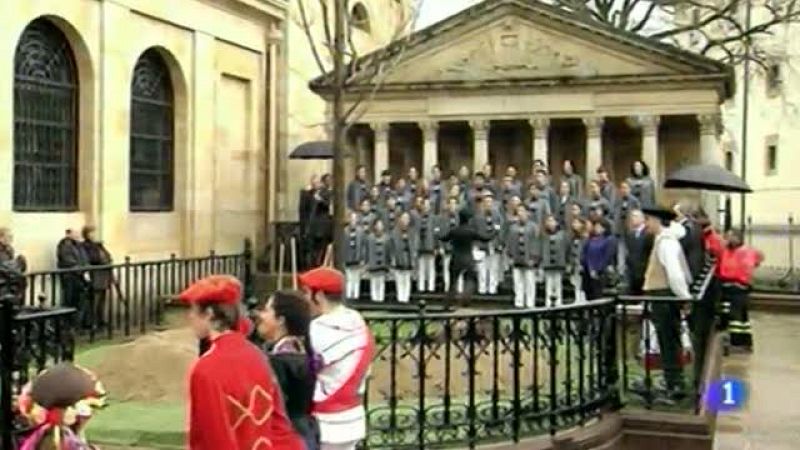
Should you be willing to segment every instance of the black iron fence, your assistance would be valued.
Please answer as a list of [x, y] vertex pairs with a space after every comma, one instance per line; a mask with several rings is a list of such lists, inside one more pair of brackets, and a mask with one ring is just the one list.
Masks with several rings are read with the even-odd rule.
[[105, 266], [95, 266], [34, 272], [25, 275], [25, 286], [17, 302], [28, 307], [70, 307], [76, 309], [75, 320], [80, 332], [87, 334], [90, 340], [100, 337], [112, 338], [118, 334], [144, 333], [152, 326], [160, 323], [166, 299], [175, 295], [195, 280], [211, 274], [230, 274], [244, 280], [248, 298], [252, 293], [252, 247], [250, 241], [246, 239], [241, 253], [220, 255], [212, 251], [203, 257], [180, 258], [173, 254], [167, 260], [133, 261], [127, 256], [122, 263]]
[[366, 402], [369, 434], [363, 448], [437, 448], [443, 446], [466, 446], [473, 448], [479, 444], [512, 440], [578, 426], [617, 406], [617, 378], [615, 302], [610, 299], [585, 304], [547, 310], [511, 310], [456, 313], [427, 313], [423, 308], [415, 314], [366, 313], [367, 320], [376, 337], [377, 353], [367, 385]]

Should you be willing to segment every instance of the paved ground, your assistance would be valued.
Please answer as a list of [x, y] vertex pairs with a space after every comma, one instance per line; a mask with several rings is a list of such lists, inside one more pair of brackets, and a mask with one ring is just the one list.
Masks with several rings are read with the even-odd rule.
[[716, 445], [716, 450], [797, 450], [800, 446], [800, 371], [800, 315], [780, 315], [760, 313], [753, 315], [755, 350], [753, 355], [733, 355], [725, 359], [723, 373], [745, 380], [750, 388], [747, 406], [741, 411], [723, 416], [718, 419]]

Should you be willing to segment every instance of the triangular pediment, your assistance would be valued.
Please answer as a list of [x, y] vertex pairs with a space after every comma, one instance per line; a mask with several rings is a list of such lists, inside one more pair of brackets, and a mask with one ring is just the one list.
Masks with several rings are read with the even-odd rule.
[[452, 30], [449, 40], [443, 36], [435, 42], [398, 62], [388, 75], [385, 81], [392, 83], [449, 82], [512, 79], [575, 78], [607, 77], [656, 74], [671, 75], [692, 72], [692, 67], [675, 62], [659, 60], [652, 55], [594, 36], [591, 40], [558, 26], [545, 26], [532, 20], [510, 13], [468, 30]]
[[[373, 84], [377, 77], [386, 90], [413, 85], [439, 86], [447, 89], [479, 85], [482, 80], [488, 85], [499, 86], [519, 80], [551, 80], [555, 83], [623, 80], [627, 82], [638, 77], [654, 80], [669, 77], [710, 77], [723, 83], [733, 83], [728, 66], [704, 57], [630, 33], [617, 30], [603, 24], [584, 19], [561, 9], [533, 0], [486, 0], [452, 17], [412, 34], [405, 39], [364, 57], [357, 66], [358, 70], [349, 77], [348, 89], [358, 89]], [[311, 86], [318, 92], [325, 92], [333, 79], [329, 74], [311, 82]]]

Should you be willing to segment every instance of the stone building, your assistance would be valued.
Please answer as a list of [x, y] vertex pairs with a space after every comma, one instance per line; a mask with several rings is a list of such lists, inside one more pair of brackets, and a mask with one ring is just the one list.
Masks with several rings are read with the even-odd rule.
[[[0, 182], [0, 225], [13, 229], [17, 250], [27, 256], [33, 270], [53, 268], [55, 261], [55, 245], [67, 229], [93, 224], [118, 261], [124, 254], [140, 260], [176, 255], [241, 252], [243, 237], [255, 238], [258, 249], [264, 243], [269, 223], [295, 210], [283, 203], [299, 190], [311, 172], [320, 168], [285, 163], [288, 152], [297, 144], [324, 136], [324, 102], [308, 91], [307, 81], [319, 74], [298, 18], [295, 1], [275, 0], [27, 0], [0, 5], [0, 22], [6, 65], [0, 76], [0, 99], [8, 106], [0, 111], [0, 167], [6, 175]], [[368, 49], [390, 40], [386, 23], [404, 18], [406, 1], [393, 1], [390, 9], [380, 7], [386, 0], [350, 2], [361, 20], [354, 41]], [[324, 23], [314, 16], [311, 30], [318, 35]]]
[[[425, 174], [437, 163], [448, 173], [464, 165], [475, 170], [490, 162], [499, 174], [511, 163], [527, 174], [534, 158], [546, 160], [558, 177], [563, 159], [573, 159], [581, 174], [592, 174], [603, 164], [616, 179], [626, 178], [632, 161], [642, 158], [657, 178], [681, 166], [695, 162], [722, 163], [722, 155], [718, 141], [720, 130], [720, 104], [733, 93], [732, 75], [726, 66], [691, 53], [589, 22], [539, 2], [502, 0], [480, 3], [412, 35], [404, 51], [351, 134], [359, 162], [370, 166], [373, 176], [388, 168], [399, 176], [412, 166], [423, 169]], [[312, 87], [326, 99], [331, 95], [328, 76], [315, 80]], [[349, 91], [351, 102], [360, 89], [373, 89], [369, 84]], [[384, 48], [374, 56], [378, 61], [388, 53]], [[364, 73], [374, 68], [366, 65]]]

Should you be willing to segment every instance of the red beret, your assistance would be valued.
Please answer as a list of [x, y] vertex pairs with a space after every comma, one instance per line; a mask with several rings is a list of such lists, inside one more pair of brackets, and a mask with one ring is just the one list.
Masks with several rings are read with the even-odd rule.
[[341, 295], [344, 289], [344, 278], [341, 272], [329, 267], [321, 267], [311, 270], [298, 276], [298, 281], [301, 287], [305, 287], [311, 290], [333, 295]]
[[240, 301], [242, 290], [241, 284], [235, 277], [228, 275], [212, 275], [197, 281], [179, 294], [179, 299], [183, 302], [190, 304], [201, 303], [209, 303], [225, 305], [237, 305]]

